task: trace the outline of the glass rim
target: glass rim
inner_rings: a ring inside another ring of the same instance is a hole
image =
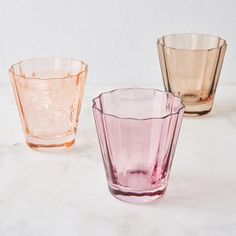
[[[224,46],[227,46],[226,40],[222,38],[219,36],[211,34],[199,33],[173,33],[175,34],[171,34],[163,35],[163,36],[158,38],[156,44],[161,46],[162,47],[167,48],[178,51],[209,51],[221,48]],[[220,40],[222,40],[222,45],[217,47],[211,47],[204,49],[193,49],[183,48],[179,49],[175,47],[165,46],[162,42],[161,44],[160,40],[166,38],[164,37],[177,36],[187,36],[187,35],[204,36],[210,37],[217,38]]]
[[[75,76],[79,76],[81,74],[85,72],[87,72],[88,65],[83,61],[79,59],[70,58],[64,57],[60,57],[54,56],[56,57],[41,57],[31,58],[23,60],[20,61],[11,65],[8,71],[14,75],[14,76],[21,77],[25,79],[44,80],[60,80],[70,78]],[[52,60],[56,59],[72,61],[80,62],[83,67],[84,67],[80,72],[73,74],[68,75],[61,77],[56,78],[54,77],[48,77],[44,78],[38,77],[33,77],[22,75],[19,74],[14,72],[14,66],[20,65],[20,64],[24,62],[28,62],[34,60],[44,60],[46,59],[52,59]]]
[[[164,119],[170,116],[178,115],[182,109],[183,110],[185,107],[185,106],[181,99],[178,97],[169,92],[163,91],[158,89],[150,88],[143,88],[137,87],[135,88],[125,88],[115,89],[110,91],[104,92],[100,94],[92,100],[93,103],[92,108],[98,110],[102,115],[109,116],[119,119],[126,120],[133,120],[142,121],[160,119]],[[96,99],[99,99],[105,94],[113,93],[121,90],[149,90],[156,91],[160,93],[164,93],[169,95],[180,102],[180,104],[177,111],[176,112],[172,112],[169,114],[162,116],[143,118],[126,117],[122,117],[108,113],[104,112],[96,106]]]

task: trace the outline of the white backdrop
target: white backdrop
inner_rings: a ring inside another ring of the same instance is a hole
[[[82,0],[36,0],[0,0],[0,83],[9,83],[8,69],[11,64],[27,58],[47,56],[62,56],[82,59],[89,64],[88,84],[115,84],[119,85],[130,84],[148,85],[149,84],[161,84],[161,76],[155,43],[157,38],[165,34],[185,32],[206,33],[219,35],[227,40],[228,46],[220,80],[222,84],[235,82],[236,66],[236,0],[165,0],[161,1],[155,0],[146,1],[138,0]]]

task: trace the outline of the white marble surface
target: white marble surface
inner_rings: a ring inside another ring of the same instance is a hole
[[[32,150],[25,145],[24,139],[11,87],[7,85],[0,87],[0,107],[1,111],[0,128],[0,236],[43,236],[120,235],[135,235],[210,235],[219,236],[223,235],[236,236],[236,94],[236,85],[219,85],[213,111],[207,116],[196,118],[184,118],[166,196],[151,204],[137,205],[122,202],[112,197],[107,188],[103,166],[91,110],[91,98],[95,97],[99,92],[109,90],[111,86],[87,87],[81,115],[77,144],[72,150],[60,152],[46,153]]]

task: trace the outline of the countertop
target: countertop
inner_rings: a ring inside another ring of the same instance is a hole
[[[236,236],[236,85],[219,85],[212,112],[205,116],[193,118],[184,117],[175,155],[168,187],[165,196],[150,204],[130,204],[118,200],[111,195],[108,190],[91,108],[91,100],[101,92],[109,90],[116,87],[107,85],[101,86],[87,86],[80,118],[77,143],[71,150],[52,152],[42,152],[31,150],[25,143],[12,89],[9,85],[0,85],[0,106],[1,110],[0,129],[0,236],[40,236],[123,235],[146,235],[173,235],[218,235]]]

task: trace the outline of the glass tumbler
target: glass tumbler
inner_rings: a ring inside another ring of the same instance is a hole
[[[62,58],[37,58],[35,59],[25,60],[11,66],[9,70],[11,80],[14,91],[27,144],[32,148],[37,149],[53,149],[68,148],[74,144],[78,125],[78,117],[80,112],[84,89],[87,71],[87,65],[81,61],[72,59]]]
[[[185,113],[191,115],[203,115],[211,111],[219,77],[222,66],[227,45],[225,40],[220,37],[202,34],[174,34],[172,35],[168,35],[158,39],[157,44],[160,63],[163,78],[166,91],[170,92],[182,99],[185,106]]]
[[[163,92],[153,89],[132,88],[130,89],[120,89],[102,94],[93,100],[93,110],[101,151],[103,158],[109,190],[117,198],[129,202],[139,203],[152,201],[163,195],[166,189],[172,161],[179,133],[184,111],[184,106],[179,98],[175,97],[170,93]]]

